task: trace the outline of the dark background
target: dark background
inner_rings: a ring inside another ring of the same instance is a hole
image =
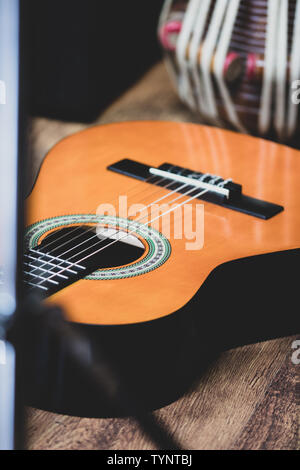
[[[144,73],[161,56],[157,38],[157,24],[164,0],[26,0],[24,17],[26,36],[26,54],[29,82],[29,114],[66,120],[88,122],[93,121],[101,111]]]

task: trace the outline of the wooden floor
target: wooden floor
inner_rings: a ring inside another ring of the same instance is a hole
[[[176,402],[155,413],[186,449],[299,449],[298,426],[299,426],[296,391],[298,366],[294,365],[292,359],[292,343],[297,338],[291,337],[248,346],[225,352],[216,361],[191,392]],[[87,419],[57,415],[29,408],[27,425],[28,449],[106,449],[110,450],[131,449],[156,449],[153,445],[141,432],[137,424],[131,419]],[[102,114],[97,122],[102,123],[130,120],[170,120],[195,122],[195,118],[179,101],[169,82],[163,65],[157,65],[137,84]],[[85,127],[79,124],[55,122],[44,119],[35,119],[32,125],[32,171],[28,181],[28,188],[32,183],[39,165],[49,148],[62,138]]]

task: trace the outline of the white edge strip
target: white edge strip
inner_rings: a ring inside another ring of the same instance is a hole
[[[230,94],[225,82],[223,71],[224,65],[228,51],[232,34],[240,4],[240,0],[232,0],[229,4],[219,42],[217,46],[214,64],[214,74],[218,83],[220,91],[225,107],[229,121],[241,132],[248,133],[240,121],[235,109],[234,105],[231,99]]]

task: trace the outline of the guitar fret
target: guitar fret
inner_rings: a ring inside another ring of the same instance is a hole
[[[46,265],[47,264],[56,268],[63,268],[64,270],[74,274],[77,274],[76,271],[69,269],[71,268],[64,267],[64,269],[61,263],[61,265],[57,265],[49,261],[38,259],[40,258],[36,258],[30,255],[26,254],[25,256],[31,259],[40,263],[42,263],[42,265]],[[40,267],[39,269],[41,269]]]
[[[29,275],[33,277],[38,278],[44,281],[45,282],[49,282],[56,285],[58,285],[60,284],[52,279],[48,279],[41,276],[37,274],[35,274],[31,272],[24,271],[24,274]]]
[[[43,286],[39,284],[35,284],[27,280],[24,280],[25,283],[33,287],[42,289],[43,290],[48,291],[49,289],[44,286]]]
[[[47,273],[53,273],[57,274],[55,275],[64,279],[68,279],[68,277],[64,275],[57,273],[55,273],[55,271],[45,269],[41,267],[35,265],[31,263],[24,262],[24,265],[34,268],[36,270],[40,270]],[[60,267],[53,264],[52,265],[58,269]],[[49,263],[47,262],[47,264],[51,264]]]
[[[80,276],[81,271],[86,269],[85,267],[61,258],[53,256],[35,249],[31,249],[24,254],[24,260],[23,264],[24,268],[24,274],[25,278],[24,281],[28,286],[52,293],[69,284],[76,281]]]
[[[51,259],[56,260],[62,263],[65,263],[73,267],[77,267],[77,268],[85,270],[86,269],[85,267],[80,265],[76,263],[72,263],[66,260],[64,260],[58,257],[55,257],[46,253],[40,252],[37,250],[35,250],[31,249],[30,251],[39,255],[51,258]],[[76,274],[78,273],[76,271],[72,271]]]

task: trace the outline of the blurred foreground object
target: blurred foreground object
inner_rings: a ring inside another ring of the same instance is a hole
[[[159,23],[159,39],[164,49],[167,65],[181,99],[208,123],[222,127],[228,127],[242,132],[258,135],[300,147],[299,129],[300,125],[300,0],[165,0]]]
[[[23,24],[22,20],[23,2],[18,0],[0,0],[0,85],[2,89],[0,93],[0,248],[0,450],[6,450],[19,449],[23,447],[23,411],[20,352],[19,346],[11,341],[11,328],[16,321],[17,311],[21,304],[21,272],[18,268],[22,256],[23,236],[23,192],[22,176],[24,172],[24,150],[23,131],[25,127],[23,117],[24,107],[22,98],[23,92],[23,50],[20,50],[20,34]]]

